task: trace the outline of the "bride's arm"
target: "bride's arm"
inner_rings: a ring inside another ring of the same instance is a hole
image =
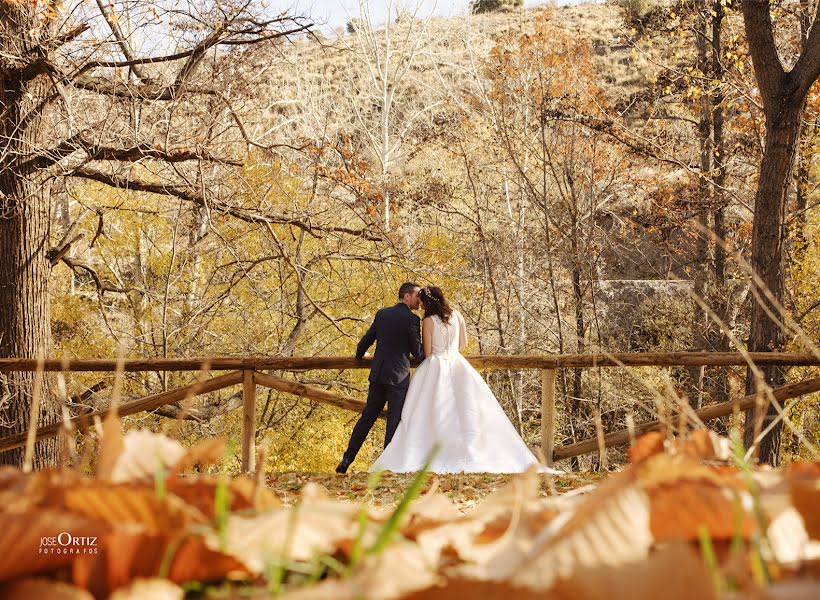
[[[422,341],[424,356],[428,357],[432,355],[432,333],[433,321],[432,317],[427,317],[423,319],[422,330]]]
[[[459,312],[458,316],[459,328],[459,351],[463,351],[467,347],[468,343],[468,338],[465,321]]]

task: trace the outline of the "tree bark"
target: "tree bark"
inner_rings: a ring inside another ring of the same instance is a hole
[[[47,256],[51,215],[49,187],[44,173],[23,166],[41,144],[41,106],[50,85],[46,75],[25,76],[4,64],[0,71],[0,218],[0,358],[17,357],[36,357],[39,353],[50,355],[52,347],[48,292],[50,262]],[[29,426],[34,373],[14,372],[0,376],[0,437],[26,431]],[[38,27],[34,10],[24,3],[2,2],[0,6],[0,47],[5,55],[20,55],[21,48],[32,53],[38,52],[27,32]],[[51,375],[45,374],[37,426],[49,425],[59,418],[59,407],[52,393]],[[33,459],[34,468],[56,465],[58,456],[57,440],[51,439],[36,443]],[[24,450],[20,448],[0,454],[0,464],[23,466]]]
[[[799,133],[803,105],[785,105],[781,118],[772,123],[767,117],[766,140],[755,201],[751,263],[764,290],[752,283],[756,297],[752,304],[748,348],[752,352],[779,350],[784,340],[783,333],[777,323],[768,316],[767,311],[779,317],[780,312],[763,294],[767,289],[778,304],[782,304],[785,285],[784,267],[785,213],[787,191]],[[766,429],[778,414],[774,406],[768,406],[765,415],[758,415],[756,409],[747,411],[744,438],[748,447],[754,442],[755,433]],[[781,421],[761,440],[758,450],[759,460],[778,465],[782,433]],[[784,368],[775,366],[766,366],[762,368],[766,384],[772,387],[781,387],[785,381]],[[746,390],[749,395],[755,392],[755,377],[748,371]]]
[[[697,131],[700,150],[700,171],[695,202],[696,224],[696,239],[693,269],[693,292],[700,300],[707,301],[707,285],[709,250],[709,237],[707,231],[709,226],[710,180],[712,165],[712,117],[711,94],[703,93],[699,100],[699,118]],[[707,28],[705,0],[698,0],[695,5],[696,13],[696,29],[695,34],[697,53],[697,68],[705,80],[710,71],[707,47]],[[702,351],[706,349],[705,329],[707,325],[706,314],[698,302],[693,302],[691,332],[691,350]],[[704,367],[700,366],[688,368],[689,375],[688,396],[690,405],[696,410],[702,407],[703,399]]]
[[[769,291],[776,302],[782,304],[785,282],[783,258],[786,237],[785,222],[787,192],[800,134],[801,119],[809,90],[820,74],[820,28],[813,26],[806,36],[801,53],[791,71],[785,71],[777,50],[768,0],[744,0],[741,5],[746,35],[765,114],[766,132],[755,201],[751,265],[759,278],[761,286]],[[780,312],[764,295],[763,290],[753,283],[753,302],[750,321],[749,351],[777,350],[783,343],[783,333],[768,313],[780,317]],[[779,423],[761,441],[758,451],[759,458],[774,465],[778,464],[783,424]],[[746,412],[745,437],[747,446],[754,442],[755,432],[767,428],[777,414],[773,406],[768,406],[764,415],[756,415],[756,408]],[[786,377],[781,367],[763,367],[765,384],[774,387],[781,386]],[[755,378],[747,371],[747,394],[755,390]],[[816,26],[820,9],[818,4],[814,20]]]

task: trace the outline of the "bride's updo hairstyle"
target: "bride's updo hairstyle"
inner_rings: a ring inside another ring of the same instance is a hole
[[[453,311],[440,288],[433,286],[424,286],[420,293],[420,298],[424,305],[425,312],[424,317],[433,316],[438,315],[443,323],[448,323]]]

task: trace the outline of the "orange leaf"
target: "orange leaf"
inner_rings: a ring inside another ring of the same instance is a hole
[[[790,488],[790,492],[793,505],[800,514],[803,520],[805,528],[810,538],[820,540],[820,478],[813,481],[796,480],[792,481]]]
[[[52,600],[94,600],[93,596],[87,591],[65,583],[40,579],[23,579],[0,586],[0,596],[6,600],[29,600],[38,598]]]
[[[158,498],[152,488],[138,487],[133,484],[109,485],[84,486],[66,491],[66,505],[73,513],[95,519],[109,524],[113,526],[136,525],[147,534],[155,535],[185,528],[190,524],[206,522],[206,518],[195,508],[188,505],[174,495],[169,495],[163,499]]]
[[[88,589],[97,597],[105,597],[114,590],[130,584],[136,579],[156,576],[168,560],[168,579],[177,583],[194,580],[206,582],[246,576],[248,572],[244,565],[233,558],[208,548],[201,536],[188,534],[170,535],[151,535],[121,531],[115,531],[107,535],[100,553],[75,565],[74,583]]]
[[[36,510],[31,512],[21,513],[0,513],[0,554],[3,558],[0,562],[0,582],[28,575],[50,572],[56,569],[70,565],[76,558],[96,547],[96,541],[109,529],[105,524],[82,516],[51,510]],[[83,540],[82,544],[75,544],[73,537],[90,538],[94,536],[95,540]]]
[[[630,463],[634,464],[638,464],[646,460],[653,455],[663,452],[664,448],[664,435],[656,431],[652,431],[638,438],[633,446],[627,452]]]

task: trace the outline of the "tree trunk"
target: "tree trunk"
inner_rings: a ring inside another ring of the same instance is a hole
[[[767,118],[766,139],[755,202],[751,263],[762,284],[779,304],[783,301],[785,284],[783,262],[786,197],[799,134],[803,102],[784,105],[777,121]],[[779,349],[783,341],[783,334],[780,328],[767,314],[767,310],[779,317],[779,310],[772,305],[761,290],[753,283],[757,298],[752,302],[748,351],[770,351]],[[756,431],[764,431],[778,414],[774,406],[768,406],[765,415],[758,415],[755,408],[746,412],[745,441],[748,447],[753,443]],[[758,450],[759,460],[778,465],[782,433],[782,421],[763,439]],[[776,366],[762,367],[766,383],[772,387],[780,387],[785,381],[784,369]],[[755,382],[752,372],[747,372],[747,395],[755,392]]]
[[[0,106],[4,107],[0,121],[0,278],[0,357],[36,357],[40,351],[48,356],[52,349],[48,292],[50,265],[48,254],[51,213],[49,188],[43,174],[21,165],[32,156],[42,140],[40,108],[49,86],[47,76],[23,77],[20,72],[0,70]],[[34,373],[8,373],[0,378],[0,437],[26,431],[29,426]],[[0,7],[0,49],[6,55],[18,56],[29,38],[28,31],[38,26],[34,12],[27,6],[3,3]],[[52,394],[54,387],[46,375],[37,422],[40,427],[55,422],[59,416],[59,408]],[[56,464],[58,451],[57,439],[53,438],[36,443],[32,466],[42,467]],[[23,465],[24,449],[17,449],[0,454],[0,464]],[[34,48],[23,48],[33,54]]]
[[[700,301],[707,301],[707,281],[709,252],[708,219],[710,200],[710,190],[709,177],[711,176],[712,144],[711,138],[712,118],[711,95],[704,93],[699,100],[698,138],[700,150],[700,176],[698,180],[696,205],[696,243],[693,270],[693,291]],[[708,76],[710,69],[707,48],[707,29],[705,0],[699,0],[696,4],[696,26],[697,68],[704,78]],[[691,332],[691,350],[702,351],[706,349],[705,329],[707,325],[706,313],[695,300],[690,324]],[[703,400],[704,367],[688,367],[689,378],[688,393],[689,404],[696,410],[701,408]]]
[[[766,135],[755,200],[751,265],[767,290],[778,304],[782,304],[785,282],[783,259],[784,255],[786,198],[801,127],[801,119],[808,93],[820,74],[820,5],[815,5],[813,24],[809,31],[806,20],[801,22],[802,51],[790,71],[786,71],[781,60],[775,38],[769,0],[742,0],[741,6],[749,49],[766,119]],[[778,349],[784,336],[772,316],[780,318],[779,310],[763,296],[763,291],[753,284],[752,289],[754,297],[750,321],[749,351]],[[779,462],[782,423],[778,423],[763,439],[758,450],[760,459],[775,465]],[[752,443],[759,425],[765,430],[776,414],[776,410],[769,405],[765,415],[757,416],[754,410],[747,412],[744,437],[747,445]],[[767,384],[773,387],[780,386],[785,379],[783,369],[768,366],[763,372]],[[756,383],[751,373],[747,373],[747,391],[751,391]],[[802,12],[808,15],[808,3],[801,3]]]
[[[713,212],[712,216],[715,241],[714,248],[712,297],[711,304],[727,328],[731,326],[731,304],[730,291],[727,285],[726,266],[726,250],[723,245],[726,241],[727,233],[724,193],[727,173],[724,128],[725,117],[723,107],[725,99],[723,88],[724,73],[722,45],[722,23],[726,13],[722,4],[719,0],[712,3],[711,42],[712,76],[716,82],[712,94],[712,116],[713,160],[714,181],[712,202]],[[712,402],[720,403],[729,400],[729,369],[724,366],[713,370],[713,383],[710,392]],[[712,328],[711,332],[714,337],[710,338],[710,349],[725,352],[730,349],[730,340],[726,330]],[[724,417],[710,422],[709,426],[724,436],[728,431],[728,419]]]

